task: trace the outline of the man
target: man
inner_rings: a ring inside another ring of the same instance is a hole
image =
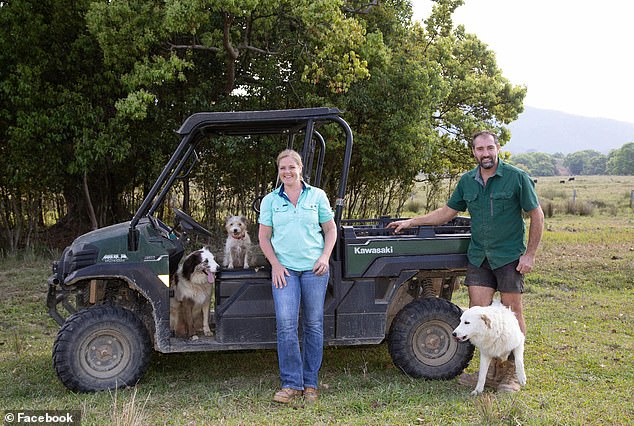
[[[472,152],[479,165],[462,176],[454,192],[446,205],[426,215],[390,223],[388,227],[395,228],[395,233],[412,226],[445,224],[461,211],[470,210],[472,239],[468,251],[468,264],[465,284],[468,288],[470,306],[489,306],[495,292],[499,290],[502,303],[511,308],[518,320],[522,332],[526,334],[522,305],[522,295],[524,288],[524,275],[530,272],[534,265],[536,252],[543,232],[544,216],[536,195],[533,182],[525,172],[498,159],[500,147],[496,134],[488,131],[480,131],[472,137]],[[513,360],[506,363],[492,363],[487,375],[487,384],[492,385],[502,392],[516,392],[520,387],[514,372]],[[458,383],[470,386],[477,382],[476,374],[462,374]],[[521,211],[527,212],[530,217],[530,224],[527,244],[524,243],[525,226]]]

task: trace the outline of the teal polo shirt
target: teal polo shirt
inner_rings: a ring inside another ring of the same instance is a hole
[[[286,268],[297,271],[310,271],[323,251],[324,239],[320,225],[334,218],[334,214],[324,191],[319,188],[303,183],[303,189],[296,206],[292,204],[285,193],[283,184],[278,188],[264,197],[261,203],[260,210],[259,223],[273,228],[271,242],[278,260]]]
[[[533,182],[527,173],[500,160],[495,175],[489,178],[485,186],[481,176],[479,166],[463,175],[447,204],[451,208],[458,211],[469,211],[471,218],[471,229],[472,237],[468,251],[469,263],[480,267],[486,257],[493,270],[516,260],[526,252],[525,237],[525,224],[521,211],[530,211],[538,207],[539,203]]]

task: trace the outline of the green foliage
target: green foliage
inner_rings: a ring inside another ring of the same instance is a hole
[[[65,216],[71,220],[85,215],[85,206],[81,199],[82,175],[101,161],[112,157],[108,148],[93,142],[106,128],[104,124],[113,103],[112,92],[116,90],[116,81],[111,74],[102,68],[101,54],[95,41],[88,33],[83,18],[90,1],[69,2],[17,0],[3,3],[0,12],[0,90],[2,97],[0,112],[0,136],[3,166],[0,173],[1,203],[0,246],[13,248],[32,244],[36,233],[40,231],[47,211],[54,210],[59,220]],[[64,194],[64,206],[51,206],[51,194]]]
[[[553,176],[558,175],[557,163],[554,157],[549,154],[543,153],[525,153],[523,154],[515,154],[510,157],[510,162],[516,165],[520,165],[533,176]]]
[[[634,167],[632,166],[634,159],[634,143],[630,143],[622,146],[621,148],[614,150],[607,156],[595,150],[587,150],[579,151],[564,155],[560,153],[551,155],[543,153],[534,153],[516,154],[512,156],[510,161],[516,165],[522,166],[534,176],[551,176],[560,174],[556,167],[560,165],[568,169],[568,174],[579,176],[604,175],[606,174],[619,175],[630,175],[634,174]]]
[[[355,146],[353,170],[351,174],[351,214],[363,216],[369,212],[383,214],[401,210],[411,191],[414,179],[420,179],[432,183],[459,174],[473,166],[472,154],[466,143],[473,131],[485,128],[500,131],[502,144],[510,137],[503,124],[514,120],[521,111],[525,89],[511,86],[496,66],[493,53],[473,35],[466,34],[462,28],[453,29],[451,15],[462,1],[438,1],[424,28],[417,23],[405,31],[398,31],[394,29],[406,13],[396,7],[388,12],[387,7],[374,8],[366,20],[368,50],[363,52],[368,60],[370,79],[353,84],[345,99],[335,100],[335,105],[342,105],[355,133]],[[389,23],[397,23],[391,28],[387,28]]]
[[[44,216],[86,227],[88,202],[94,206],[99,227],[128,218],[169,157],[176,142],[173,132],[187,116],[197,111],[253,110],[335,105],[343,110],[355,133],[355,148],[349,184],[348,215],[372,215],[400,211],[410,194],[415,177],[432,183],[459,174],[474,164],[465,140],[475,129],[488,128],[499,131],[502,143],[510,138],[505,126],[521,113],[525,88],[512,86],[497,67],[494,55],[476,36],[454,27],[450,16],[463,1],[438,0],[424,26],[411,23],[411,3],[405,0],[393,0],[371,4],[360,1],[273,0],[269,1],[141,0],[98,2],[87,0],[73,2],[14,0],[0,6],[0,94],[0,151],[7,166],[0,171],[0,187],[6,195],[0,216],[8,216],[0,230],[12,229],[17,220],[14,210],[26,220],[34,205],[43,205],[34,222],[44,223]],[[272,157],[279,144],[261,140],[253,146],[233,149],[218,148],[218,153],[241,156],[241,163],[214,154],[201,171],[202,187],[216,189],[224,198],[208,200],[217,211],[243,207],[244,199],[267,190],[272,181],[270,165],[260,160]],[[326,167],[323,186],[332,193],[339,171]],[[343,147],[336,145],[328,147],[327,164],[339,164]],[[46,194],[62,194],[53,205],[41,203]]]
[[[634,175],[634,142],[631,142],[624,145],[619,149],[611,151],[608,156],[607,163],[607,170],[610,175]]]
[[[606,169],[607,157],[595,150],[585,150],[572,153],[566,156],[562,164],[567,167],[572,175],[601,175],[606,173]]]
[[[117,110],[127,117],[129,117],[134,120],[144,120],[147,116],[147,108],[153,105],[156,101],[156,97],[152,94],[143,89],[129,93],[125,99],[118,100],[115,104]]]
[[[301,22],[305,25],[308,44],[311,48],[308,52],[302,74],[302,81],[317,84],[323,80],[331,91],[337,93],[345,93],[353,82],[368,77],[367,62],[354,51],[364,42],[364,31],[357,19],[346,17],[342,12],[343,0],[331,0],[311,1],[300,1],[298,9]]]
[[[522,102],[526,92],[526,88],[513,86],[502,75],[496,64],[494,53],[474,35],[466,33],[463,27],[452,28],[451,14],[463,1],[440,1],[434,6],[432,14],[426,21],[426,32],[415,32],[416,42],[424,51],[427,62],[431,64],[429,71],[436,73],[441,77],[441,97],[433,104],[434,112],[431,117],[433,128],[440,130],[434,137],[435,143],[430,148],[431,155],[426,159],[422,171],[432,176],[437,174],[454,176],[473,166],[473,159],[467,142],[476,130],[489,129],[498,133],[501,145],[509,140],[510,134],[504,125],[514,120],[523,110]]]

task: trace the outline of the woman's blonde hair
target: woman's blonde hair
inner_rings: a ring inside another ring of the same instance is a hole
[[[283,158],[288,157],[295,161],[300,168],[303,168],[303,165],[301,157],[298,152],[292,149],[285,149],[278,154],[276,162],[277,166],[279,167],[280,160]]]

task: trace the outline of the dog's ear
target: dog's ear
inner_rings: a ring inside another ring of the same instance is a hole
[[[191,276],[195,269],[196,265],[201,262],[201,250],[192,253],[185,259],[182,268],[183,277],[188,280],[191,279]]]
[[[246,216],[241,216],[241,220],[246,223],[247,221],[247,220]]]
[[[483,314],[482,313],[481,318],[484,323],[486,327],[490,329],[491,327],[491,321],[489,317],[485,314]]]

